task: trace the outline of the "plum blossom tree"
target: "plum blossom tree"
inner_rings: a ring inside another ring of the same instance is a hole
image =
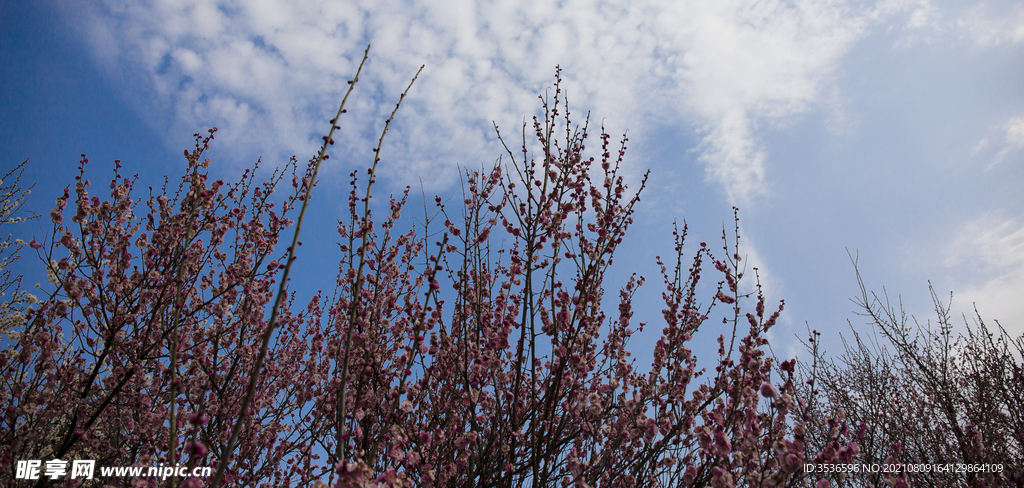
[[[346,215],[336,227],[341,255],[335,289],[300,302],[288,287],[303,215],[337,123],[334,118],[320,154],[301,169],[294,159],[260,183],[248,169],[236,183],[209,180],[205,155],[217,129],[197,138],[181,181],[135,197],[136,177],[124,178],[118,161],[105,198],[92,194],[84,155],[74,188],[67,187],[51,213],[52,238],[30,244],[45,262],[54,290],[26,309],[0,360],[5,405],[0,431],[0,479],[9,484],[20,459],[95,459],[99,465],[149,467],[160,463],[218,467],[213,478],[130,478],[101,480],[114,485],[407,487],[492,486],[808,486],[815,481],[801,470],[805,462],[847,462],[860,451],[841,413],[826,420],[831,429],[811,441],[795,360],[778,362],[767,353],[766,333],[777,322],[784,305],[769,313],[759,283],[748,294],[740,291],[746,272],[739,248],[738,216],[731,246],[723,228],[721,257],[701,242],[691,260],[684,259],[685,226],[676,232],[673,258],[661,261],[665,322],[649,369],[641,370],[625,346],[646,324],[633,324],[633,298],[646,280],[634,275],[611,297],[604,278],[631,224],[640,192],[630,193],[620,171],[628,138],[613,149],[609,135],[601,131],[599,158],[585,156],[588,123],[573,126],[557,72],[553,99],[541,96],[543,119],[533,118],[536,145],[528,146],[524,122],[522,146],[514,152],[501,138],[510,163],[466,174],[464,199],[455,205],[438,198],[421,225],[401,225],[408,192],[390,200],[378,225],[370,201],[388,118],[363,184],[353,171]],[[699,366],[689,344],[696,333],[707,333],[722,318],[714,369]],[[698,292],[708,262],[719,279],[705,305]],[[290,246],[282,253],[277,245],[289,226],[294,229]],[[62,483],[41,478],[38,485]]]
[[[862,296],[856,302],[871,326],[872,336],[864,337],[854,329],[853,338],[838,357],[822,361],[816,352],[820,334],[813,331],[808,344],[816,361],[803,374],[817,380],[805,389],[807,398],[816,398],[809,413],[818,420],[811,424],[824,425],[823,419],[842,411],[854,430],[861,451],[853,458],[858,465],[910,465],[899,473],[863,472],[832,476],[836,486],[958,486],[1023,486],[1024,482],[1024,375],[1020,360],[1024,355],[1024,337],[1010,335],[997,321],[998,332],[989,328],[976,309],[973,327],[964,316],[964,332],[957,332],[950,314],[952,295],[945,305],[929,285],[937,321],[910,325],[901,303],[898,311],[886,297],[868,293],[857,271]],[[812,429],[809,442],[816,447],[826,441],[827,429]]]

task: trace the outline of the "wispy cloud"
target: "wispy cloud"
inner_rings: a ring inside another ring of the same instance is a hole
[[[1004,140],[1006,145],[997,153],[992,164],[997,164],[1002,162],[1013,155],[1018,154],[1024,147],[1024,117],[1013,117],[1001,127],[1005,132]]]
[[[998,319],[1010,332],[1019,336],[1024,330],[1018,319],[1024,314],[1024,303],[1020,298],[1020,290],[1024,290],[1024,226],[1014,218],[1007,218],[997,213],[991,213],[962,225],[959,232],[946,248],[945,265],[952,275],[959,277],[951,283],[955,286],[954,309],[966,312],[969,319],[976,305],[983,319]]]
[[[758,138],[757,128],[806,112],[826,94],[835,65],[870,23],[903,13],[923,22],[919,2],[887,2],[866,8],[839,1],[605,2],[562,1],[414,2],[400,0],[339,2],[286,1],[220,2],[209,0],[136,2],[101,0],[89,4],[81,17],[98,59],[149,91],[139,93],[136,101],[155,114],[173,110],[174,116],[155,125],[175,137],[217,124],[220,143],[241,158],[311,154],[333,104],[338,100],[367,42],[374,44],[360,99],[346,122],[347,146],[362,151],[418,64],[428,64],[389,146],[398,177],[432,176],[428,184],[444,186],[452,180],[455,162],[476,165],[497,157],[491,120],[514,134],[524,115],[536,114],[536,95],[550,85],[555,64],[563,66],[570,102],[605,119],[613,131],[640,134],[653,124],[673,124],[683,130],[696,130],[702,141],[698,149],[709,179],[721,185],[733,204],[766,193],[765,169],[770,159]]]
[[[985,47],[1003,44],[1024,42],[1024,6],[1016,2],[979,2],[957,20],[957,25],[961,31],[962,35],[972,40],[980,46]]]
[[[1016,157],[1020,157],[1024,151],[1024,117],[1016,116],[1010,118],[1005,122],[991,128],[989,135],[981,139],[973,148],[971,154],[974,157],[989,159],[989,163],[985,166],[984,171],[988,171]],[[1001,143],[992,143],[992,139],[998,140],[1002,139]]]

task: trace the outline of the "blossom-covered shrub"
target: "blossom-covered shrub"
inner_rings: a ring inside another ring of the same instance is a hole
[[[731,246],[723,230],[723,255],[701,242],[691,259],[684,259],[685,226],[676,233],[672,258],[662,262],[663,323],[650,368],[638,366],[626,347],[632,335],[651,327],[634,323],[632,303],[645,279],[635,276],[618,285],[604,279],[630,227],[640,191],[631,194],[619,172],[627,139],[615,149],[602,129],[598,158],[585,156],[589,125],[573,126],[557,75],[553,100],[542,97],[543,119],[534,118],[535,147],[523,142],[507,164],[466,174],[464,200],[454,205],[437,197],[433,214],[416,226],[401,225],[408,192],[390,200],[384,219],[375,222],[370,201],[382,145],[362,184],[353,171],[347,216],[337,225],[340,258],[335,290],[298,302],[287,286],[303,215],[338,120],[333,119],[321,153],[302,170],[293,159],[262,183],[248,170],[235,184],[209,180],[205,155],[216,129],[185,153],[189,167],[178,185],[152,189],[142,198],[118,162],[106,196],[94,195],[83,155],[80,174],[52,210],[53,238],[33,245],[45,262],[56,289],[26,311],[25,322],[0,362],[5,398],[0,456],[5,484],[13,478],[15,461],[26,459],[95,459],[100,466],[218,466],[212,479],[170,479],[171,484],[251,486],[805,486],[816,481],[803,474],[804,462],[846,462],[858,451],[841,416],[827,420],[832,428],[812,450],[794,360],[778,363],[766,353],[768,332],[783,309],[769,310],[758,284],[751,293],[740,293],[744,272],[737,225]],[[719,336],[715,364],[699,365],[689,344],[697,333]],[[143,477],[101,480],[108,484],[152,486],[166,481]],[[715,296],[699,299],[698,282],[716,279]],[[278,244],[288,227],[295,229],[284,253]]]

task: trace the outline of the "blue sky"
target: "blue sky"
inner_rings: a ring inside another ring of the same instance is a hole
[[[577,120],[589,109],[595,128],[602,122],[614,139],[628,128],[627,173],[634,184],[647,168],[653,173],[607,289],[612,293],[633,270],[648,277],[637,314],[658,329],[660,289],[654,255],[671,253],[671,224],[676,219],[690,223],[690,243],[719,241],[723,223],[731,229],[732,205],[740,206],[742,249],[759,272],[770,301],[786,298],[786,311],[772,336],[779,355],[797,355],[806,323],[822,332],[829,351],[837,351],[848,319],[864,330],[850,298],[860,293],[847,252],[858,253],[867,288],[902,296],[906,311],[923,321],[932,318],[928,279],[945,301],[953,291],[953,313],[971,315],[975,303],[986,320],[996,319],[1018,336],[1024,327],[1024,55],[1024,5],[1014,1],[964,2],[940,1],[578,1],[412,2],[396,0],[304,1],[105,1],[1,3],[0,169],[30,159],[26,179],[38,182],[27,208],[44,215],[74,175],[80,152],[89,155],[94,182],[107,178],[115,157],[150,184],[165,173],[178,177],[194,132],[219,127],[211,153],[217,177],[234,179],[260,156],[265,167],[311,156],[368,43],[373,46],[330,163],[323,168],[311,224],[305,231],[308,253],[300,256],[298,287],[325,288],[331,284],[333,221],[342,214],[348,172],[371,163],[370,149],[400,93],[421,64],[426,66],[385,140],[378,198],[409,185],[443,196],[457,190],[459,168],[492,164],[503,152],[493,133],[492,120],[511,136],[540,109],[536,96],[552,84],[556,63]],[[632,344],[639,355],[655,340],[641,337]],[[25,236],[41,235],[41,228],[20,227]]]

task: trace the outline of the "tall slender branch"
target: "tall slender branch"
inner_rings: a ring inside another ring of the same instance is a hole
[[[345,440],[344,423],[347,408],[346,393],[348,380],[353,326],[358,305],[358,298],[360,294],[363,281],[363,270],[365,263],[369,229],[367,225],[369,221],[369,201],[373,184],[375,180],[375,172],[379,161],[384,137],[402,102],[425,66],[421,66],[402,94],[394,109],[386,122],[378,141],[378,145],[374,150],[374,160],[369,172],[369,177],[364,202],[364,214],[361,223],[363,241],[358,252],[360,259],[356,274],[356,280],[352,293],[352,302],[349,312],[349,319],[344,348],[345,357],[343,367],[339,395],[339,404],[336,416],[336,421],[338,429],[334,455],[335,462],[340,462],[347,449],[347,441]]]
[[[345,112],[344,108],[348,98],[358,81],[361,70],[367,59],[370,46],[368,45],[354,78],[348,82],[349,87],[340,105],[336,116],[330,121],[331,127],[313,164],[313,172],[306,185],[306,191],[291,244],[288,249],[288,259],[283,273],[267,327],[263,334],[261,347],[248,384],[240,410],[229,440],[223,452],[215,475],[209,486],[215,488],[219,486],[227,469],[228,463],[247,415],[267,353],[270,339],[276,327],[277,316],[283,303],[290,273],[296,254],[301,228],[318,172],[320,165],[324,159],[328,159],[327,148],[333,141],[332,137],[335,130],[339,128],[337,124],[340,115]]]

